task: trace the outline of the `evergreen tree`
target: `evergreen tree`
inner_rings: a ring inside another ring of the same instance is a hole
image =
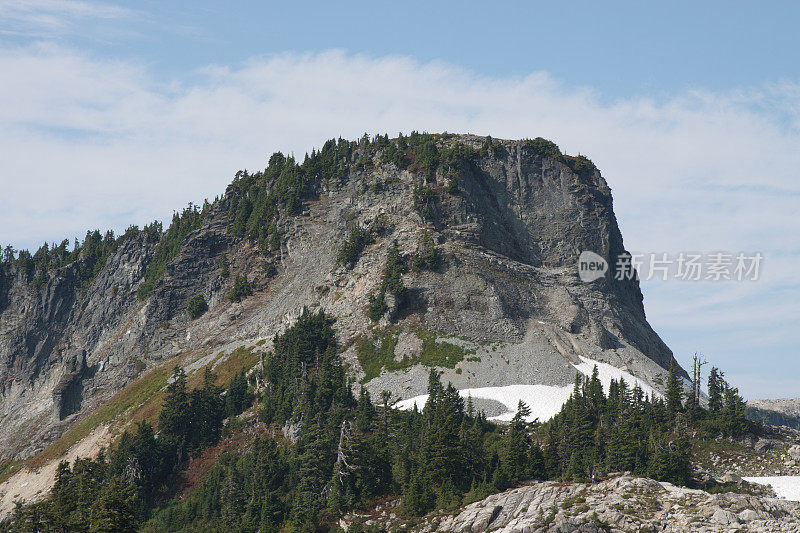
[[[745,403],[738,393],[738,389],[730,387],[726,382],[724,385],[724,393],[722,417],[725,431],[728,435],[737,436],[743,433],[747,430],[747,422],[745,416]]]
[[[176,366],[173,372],[172,381],[168,386],[162,410],[159,415],[159,428],[162,440],[171,453],[176,468],[183,459],[189,433],[189,419],[187,415],[190,411],[189,396],[186,389],[186,375],[182,368]]]
[[[247,378],[243,369],[232,378],[225,395],[225,410],[227,416],[236,416],[246,409],[249,405],[251,400],[248,390]]]
[[[712,367],[708,379],[708,397],[709,399],[708,406],[710,413],[716,413],[722,410],[723,404],[722,394],[723,388],[722,372],[721,374],[717,367]]]
[[[681,379],[678,374],[678,367],[674,358],[672,358],[670,364],[668,379],[666,387],[666,391],[667,409],[672,417],[683,409],[682,399],[683,395],[683,389]]]
[[[214,443],[219,439],[222,423],[225,413],[225,405],[220,395],[221,389],[214,384],[215,376],[207,366],[204,371],[203,386],[189,393],[189,408],[188,412],[189,430],[187,436],[187,442],[190,453],[194,453],[207,446]]]
[[[138,509],[138,497],[135,487],[119,478],[113,477],[105,484],[91,508],[91,524],[89,531],[93,533],[114,533],[118,532],[124,533],[137,531],[138,523],[137,513]]]
[[[529,454],[531,444],[526,420],[530,413],[530,409],[521,399],[518,404],[517,412],[512,419],[506,437],[506,441],[504,447],[505,453],[503,459],[503,467],[506,471],[510,481],[514,482],[525,478],[530,473]]]

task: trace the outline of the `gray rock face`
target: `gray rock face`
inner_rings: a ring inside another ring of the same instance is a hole
[[[789,417],[800,418],[800,399],[795,398],[793,399],[787,398],[785,399],[770,399],[748,400],[748,406],[754,407],[781,413]]]
[[[760,532],[796,531],[800,522],[800,504],[783,500],[728,493],[714,496],[703,491],[682,488],[648,479],[623,476],[592,484],[547,482],[530,484],[488,497],[465,507],[454,514],[429,516],[423,522],[407,529],[418,532],[449,531],[457,533],[508,532],[589,532],[612,531],[631,532],[660,531],[722,532],[742,530]],[[385,511],[379,518],[372,521],[389,531],[396,527],[403,528],[404,524]],[[343,524],[348,525],[356,517],[346,517]]]
[[[318,198],[305,203],[303,215],[279,219],[282,246],[268,257],[279,269],[271,280],[261,274],[262,253],[255,244],[228,234],[228,197],[216,203],[200,228],[189,235],[147,301],[135,296],[156,245],[143,236],[125,242],[111,257],[88,289],[76,289],[70,265],[62,269],[38,292],[14,272],[6,273],[0,323],[0,459],[26,459],[125,386],[144,368],[178,363],[188,367],[240,346],[269,345],[274,334],[290,324],[302,306],[322,308],[334,318],[345,361],[358,378],[363,377],[354,343],[374,326],[365,313],[370,295],[379,289],[386,252],[394,240],[409,257],[426,237],[436,244],[445,262],[436,272],[410,271],[402,277],[409,290],[408,304],[386,320],[402,333],[424,330],[466,345],[475,355],[443,375],[460,388],[524,383],[570,385],[580,356],[615,364],[660,388],[673,355],[647,322],[637,281],[605,277],[588,284],[578,280],[576,262],[581,250],[593,250],[612,264],[625,247],[613,212],[610,188],[597,170],[576,173],[560,161],[534,154],[522,141],[501,141],[501,150],[472,160],[458,178],[459,194],[446,193],[447,176],[435,175],[430,185],[437,199],[434,220],[425,220],[413,209],[413,189],[424,177],[381,161],[379,152],[366,172],[356,165],[361,149],[355,150],[344,180],[318,180]],[[336,254],[351,219],[370,227],[380,217],[388,228],[349,270],[336,263]],[[373,393],[388,388],[397,399],[424,393],[427,369],[419,366],[375,378],[366,385]],[[226,298],[237,273],[248,273],[255,294],[236,304]],[[209,304],[209,311],[194,321],[185,314],[186,299],[201,293]],[[484,138],[458,136],[439,140],[441,147],[457,142],[479,149]],[[230,259],[230,277],[221,277],[217,261],[223,252]],[[86,350],[85,368],[76,375],[73,353]],[[413,338],[400,347],[411,355],[421,347]]]

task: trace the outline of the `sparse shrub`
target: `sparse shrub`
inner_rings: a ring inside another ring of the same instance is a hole
[[[187,312],[190,318],[193,320],[199,317],[203,314],[208,310],[208,306],[206,301],[203,295],[198,294],[193,296],[188,299],[187,304]]]
[[[432,189],[426,185],[416,185],[413,191],[413,207],[425,220],[432,220],[435,215],[435,210],[436,196]]]
[[[371,232],[378,236],[383,236],[391,232],[392,228],[391,224],[388,219],[388,216],[384,213],[380,213],[375,219],[372,224],[371,228]]]
[[[404,302],[406,296],[407,290],[402,281],[402,275],[406,270],[405,262],[400,253],[397,241],[394,241],[387,254],[382,283],[381,288],[381,292],[390,292],[396,297],[398,308],[400,308]]]
[[[219,272],[221,277],[227,278],[229,274],[229,263],[228,259],[227,254],[223,253],[218,260]]]
[[[233,302],[239,302],[248,296],[252,294],[252,288],[246,274],[241,275],[237,275],[234,282],[234,285],[229,294],[229,299]]]
[[[364,248],[373,240],[370,232],[359,225],[359,224],[355,223],[351,225],[348,237],[342,245],[339,251],[338,258],[339,263],[348,267],[352,267],[358,260]]]
[[[135,363],[134,364],[134,375],[137,376],[143,372],[147,367],[146,363],[140,359],[136,359]]]
[[[385,301],[385,292],[382,291],[377,294],[370,295],[369,300],[368,315],[371,320],[376,321],[380,320],[388,309],[388,307]]]
[[[418,248],[413,261],[413,267],[418,270],[429,270],[434,271],[438,269],[442,262],[442,257],[438,250],[429,237],[426,234],[423,238],[422,242]]]
[[[266,277],[271,278],[277,275],[277,269],[275,265],[270,260],[264,259],[262,263],[262,271]]]

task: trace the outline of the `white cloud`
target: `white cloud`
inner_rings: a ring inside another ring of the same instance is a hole
[[[0,242],[28,246],[81,234],[88,228],[140,224],[166,216],[187,202],[221,194],[237,168],[262,168],[272,150],[302,154],[333,136],[356,138],[364,132],[432,131],[470,132],[504,138],[547,136],[570,153],[584,153],[595,161],[614,190],[616,210],[628,248],[646,252],[715,251],[760,251],[765,254],[763,279],[752,287],[722,284],[646,287],[658,300],[647,299],[648,315],[658,330],[660,319],[678,334],[696,323],[725,326],[734,334],[755,319],[783,347],[800,340],[796,331],[769,329],[771,324],[799,323],[795,266],[800,255],[800,232],[795,216],[800,190],[797,174],[800,167],[800,88],[791,84],[747,88],[726,94],[692,92],[662,99],[642,98],[605,103],[589,89],[567,87],[540,71],[523,77],[491,78],[439,62],[421,63],[409,58],[352,56],[338,51],[307,55],[287,54],[256,58],[237,66],[210,65],[186,79],[156,80],[141,64],[100,60],[52,44],[13,49],[0,49],[0,72],[6,73],[0,87],[0,186]],[[683,349],[680,339],[666,338]]]

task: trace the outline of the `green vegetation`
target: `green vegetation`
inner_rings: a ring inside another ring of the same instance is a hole
[[[320,181],[325,180],[339,181],[345,177],[354,150],[358,147],[357,143],[332,139],[325,143],[321,151],[313,151],[301,164],[279,152],[271,156],[265,169],[252,174],[245,170],[239,171],[226,191],[226,196],[230,198],[229,217],[229,229],[232,234],[253,239],[272,251],[280,247],[280,237],[276,225],[282,209],[289,217],[300,214],[303,200],[312,198]]]
[[[347,239],[343,242],[338,254],[337,260],[339,264],[343,265],[350,268],[358,261],[362,252],[367,245],[373,242],[371,233],[356,223],[350,225],[349,233]]]
[[[459,183],[457,178],[451,177],[448,181],[447,189],[446,190],[448,194],[455,195],[459,194]]]
[[[558,146],[553,142],[538,136],[534,139],[526,139],[524,142],[524,146],[532,151],[536,155],[543,157],[547,157],[561,161],[563,156]]]
[[[226,392],[225,397],[225,412],[228,417],[236,416],[250,406],[253,400],[252,396],[248,390],[248,383],[245,371],[243,370],[234,375]]]
[[[397,341],[397,337],[387,332],[375,334],[377,345],[371,341],[362,337],[358,340],[357,351],[359,363],[365,373],[365,377],[361,381],[365,383],[380,375],[382,370],[392,371],[407,368],[411,364],[405,359],[400,362],[394,360],[394,351]]]
[[[396,310],[400,310],[406,302],[407,290],[402,281],[402,274],[407,270],[404,258],[400,253],[397,241],[394,241],[388,251],[385,263],[381,286],[379,292],[370,296],[368,309],[367,313],[371,320],[376,321],[380,319],[388,309],[386,302],[386,294],[391,293],[395,298],[396,306]]]
[[[48,462],[61,456],[74,444],[87,436],[96,428],[103,424],[109,423],[129,409],[140,405],[146,402],[156,395],[166,384],[171,372],[169,364],[165,364],[155,368],[143,376],[134,381],[113,396],[105,403],[85,418],[77,423],[43,451],[30,460],[27,465],[31,469],[39,468]]]
[[[546,435],[544,455],[548,476],[586,479],[598,470],[613,471],[627,471],[686,486],[690,478],[690,448],[685,425],[663,400],[646,398],[638,386],[630,390],[624,381],[612,381],[607,397],[604,393],[595,370],[591,378],[586,380],[577,379],[572,395],[559,414],[547,423],[543,431]]]
[[[690,483],[691,457],[689,434],[693,434],[702,439],[713,439],[722,434],[735,438],[756,428],[744,418],[744,403],[737,391],[722,380],[716,369],[709,378],[724,390],[722,405],[708,410],[691,401],[684,402],[677,366],[673,361],[667,383],[665,399],[647,398],[637,386],[630,390],[624,381],[612,381],[608,395],[604,395],[595,371],[589,381],[577,381],[571,398],[556,417],[546,424],[542,430],[547,436],[545,443],[545,462],[549,476],[563,475],[584,478],[600,468],[609,471],[631,471],[635,474],[684,485]]]
[[[483,144],[479,150],[479,155],[484,158],[490,154],[496,158],[502,157],[503,153],[503,148],[501,142],[495,142],[490,135],[485,138],[485,139]]]
[[[391,409],[387,392],[375,406],[365,389],[356,395],[342,365],[331,318],[305,309],[294,325],[273,338],[273,350],[265,360],[265,389],[257,395],[249,386],[246,370],[259,358],[251,348],[241,347],[226,357],[222,354],[190,377],[164,364],[138,379],[65,434],[28,466],[34,468],[59,455],[95,428],[127,411],[138,424],[101,457],[60,464],[53,493],[36,504],[18,505],[10,521],[0,524],[0,530],[145,531],[185,530],[304,531],[335,529],[343,513],[361,510],[381,500],[401,499],[400,513],[412,518],[436,509],[451,510],[527,479],[586,479],[599,470],[627,470],[680,484],[690,483],[691,433],[703,436],[738,435],[753,428],[744,420],[742,400],[717,371],[708,386],[714,398],[709,410],[683,398],[676,366],[671,369],[666,400],[645,397],[641,390],[613,380],[606,396],[596,374],[576,381],[572,395],[559,414],[544,425],[526,422],[531,410],[520,401],[517,414],[506,427],[489,422],[432,368],[428,380],[428,402],[422,410],[402,411]],[[385,135],[357,142],[331,141],[300,164],[276,153],[264,173],[240,173],[229,189],[230,232],[259,241],[261,251],[279,248],[278,211],[290,216],[300,213],[303,200],[313,196],[318,179],[340,179],[355,156],[366,169],[377,154],[396,165],[419,169],[429,181],[438,175],[454,176],[470,162],[474,149],[440,146],[439,137],[416,133],[391,142]],[[414,364],[453,368],[472,351],[438,339],[435,333],[417,330],[422,346],[419,356],[395,361],[396,329],[358,340],[357,355],[368,378]],[[192,458],[215,456],[225,417],[235,417],[255,404],[262,427],[233,419],[227,433],[260,431],[253,445],[224,452],[194,490],[175,497],[184,469]],[[199,224],[204,214],[190,208],[175,219],[165,234],[153,227],[160,240],[146,278],[151,292],[192,228]],[[402,277],[409,264],[395,241],[388,251],[380,290],[370,302],[370,316],[384,316],[389,293],[402,305],[408,296]],[[11,262],[0,262],[0,294],[11,272],[24,274],[31,283],[46,283],[33,257],[11,253]],[[410,264],[415,268],[436,268],[440,260],[433,244],[419,247]],[[85,247],[86,272],[94,272],[106,252],[101,238],[94,253]],[[236,276],[230,298],[239,301],[253,290],[245,274]],[[564,158],[554,144],[536,138],[528,148]],[[500,158],[503,146],[487,138],[484,145],[487,154]],[[588,164],[578,158],[561,159],[585,172]],[[425,207],[426,188],[436,198],[429,185],[419,185],[420,206]],[[220,273],[228,276],[227,256],[220,256]],[[543,521],[553,522],[556,508]],[[580,496],[569,507],[583,505]]]
[[[388,307],[385,301],[385,292],[380,292],[369,296],[368,316],[373,321],[377,321],[381,319],[388,309]]]
[[[434,181],[436,169],[439,165],[439,152],[434,138],[427,137],[415,147],[414,154],[414,163],[417,170],[424,173],[426,181]]]
[[[432,189],[426,185],[416,185],[413,191],[413,208],[426,220],[433,220],[436,216],[437,211],[436,202],[437,201],[436,196]]]
[[[221,277],[226,278],[228,277],[230,272],[229,269],[229,261],[226,253],[224,253],[219,256],[218,261],[219,273]]]
[[[405,369],[417,364],[421,364],[432,367],[454,368],[458,362],[463,361],[466,355],[475,352],[457,345],[443,341],[438,341],[436,333],[418,329],[414,332],[422,341],[422,345],[419,355],[412,357],[405,356],[399,361],[394,358],[394,350],[397,342],[398,336],[391,331],[375,332],[372,340],[363,337],[358,340],[357,353],[359,363],[365,374],[361,382],[365,383],[380,375],[383,370],[394,371]]]
[[[2,260],[0,260],[0,311],[6,306],[8,293],[10,290],[11,283],[10,272],[8,275],[5,270],[8,268]]]
[[[402,281],[402,274],[407,270],[404,259],[400,253],[397,241],[394,241],[388,251],[385,263],[381,288],[381,292],[390,292],[396,297],[398,304],[398,308],[401,307],[407,294],[407,290]]]
[[[239,302],[252,294],[252,288],[250,283],[246,274],[236,275],[233,287],[228,296],[230,301],[235,302]]]
[[[112,475],[108,463],[104,460],[77,459],[71,467],[64,462],[59,465],[51,493],[44,502],[28,506],[16,505],[12,517],[13,531],[108,531],[131,532],[136,531],[141,504],[134,485],[124,480],[118,475]]]
[[[444,341],[437,341],[437,334],[419,329],[415,332],[423,342],[418,362],[427,366],[436,366],[448,368],[455,368],[456,364],[462,361],[467,354],[475,353],[475,350],[468,350],[460,346]]]
[[[274,263],[266,259],[262,261],[262,272],[267,278],[271,278],[277,275],[277,268]]]
[[[10,521],[0,524],[1,531],[135,531],[159,502],[173,493],[173,488],[187,457],[196,455],[219,439],[224,416],[228,413],[237,414],[248,407],[251,399],[246,390],[241,391],[244,373],[236,374],[227,391],[237,400],[226,402],[221,395],[221,389],[215,384],[216,378],[207,367],[202,378],[202,386],[187,391],[187,379],[182,370],[176,367],[164,396],[164,406],[158,416],[158,435],[148,422],[138,423],[134,432],[124,432],[115,447],[106,454],[102,453],[95,459],[79,459],[71,466],[63,461],[59,464],[53,489],[45,499],[30,505],[17,505]]]
[[[188,299],[187,304],[187,313],[192,320],[198,318],[208,310],[208,306],[206,301],[203,295],[194,295]]]
[[[574,156],[563,154],[557,145],[551,141],[538,137],[532,140],[528,139],[524,141],[524,146],[538,156],[543,157],[549,157],[566,165],[574,172],[582,176],[586,176],[596,171],[596,167],[591,160],[582,155]]]
[[[413,267],[417,270],[425,270],[436,271],[441,265],[443,260],[439,251],[428,235],[425,235],[417,250],[414,255],[412,263]]]
[[[21,461],[7,460],[0,463],[0,483],[2,483],[7,479],[17,472],[24,463]]]
[[[306,157],[301,164],[279,152],[270,156],[266,169],[253,173],[243,170],[238,172],[226,191],[230,233],[255,240],[265,255],[280,249],[282,237],[278,228],[282,211],[288,216],[298,215],[302,208],[302,202],[313,198],[321,182],[328,181],[343,181],[352,167],[368,168],[376,158],[382,163],[392,163],[400,169],[409,169],[424,175],[424,182],[414,189],[414,207],[426,220],[435,220],[437,213],[437,192],[427,184],[435,181],[438,176],[446,179],[448,193],[454,195],[459,193],[459,177],[472,166],[477,157],[502,157],[503,145],[488,136],[477,150],[453,140],[453,135],[412,132],[409,136],[400,135],[396,140],[389,140],[388,135],[364,136],[358,141],[332,139]],[[140,229],[133,225],[118,239],[109,231],[103,235],[98,231],[88,232],[82,244],[75,241],[71,251],[69,241],[43,246],[33,254],[24,249],[18,252],[7,246],[0,258],[0,307],[4,306],[11,282],[17,274],[34,288],[41,288],[51,279],[56,269],[74,263],[76,284],[80,288],[86,288],[106,263],[108,257],[126,240],[140,234],[158,243],[137,294],[141,300],[149,297],[166,270],[166,265],[176,256],[189,233],[198,227],[210,212],[211,204],[204,202],[203,209],[190,205],[180,213],[175,213],[170,227],[164,232],[159,221]],[[542,138],[524,141],[525,148],[540,156],[556,159],[583,176],[596,171],[594,164],[584,156],[569,156],[561,153],[557,145]],[[225,277],[228,271],[227,256],[220,257],[220,273]]]

